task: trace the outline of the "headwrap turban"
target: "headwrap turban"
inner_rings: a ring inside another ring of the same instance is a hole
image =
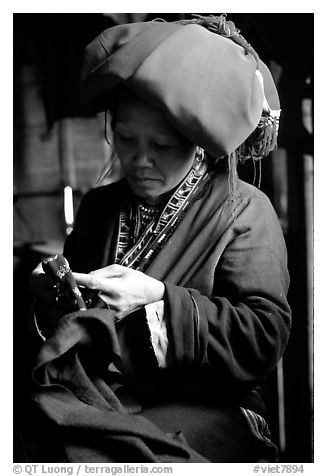
[[[117,86],[124,85],[143,99],[163,111],[168,122],[191,141],[204,149],[213,156],[218,157],[229,154],[242,144],[257,127],[264,109],[279,110],[279,102],[277,92],[271,75],[266,65],[247,49],[228,38],[215,33],[196,23],[165,22],[153,21],[115,26],[104,31],[87,46],[84,59],[81,88],[81,104],[84,111],[95,112],[107,109],[115,98]]]

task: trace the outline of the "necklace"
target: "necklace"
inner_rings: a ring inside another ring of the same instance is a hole
[[[147,226],[153,219],[157,214],[159,210],[159,208],[155,206],[146,206],[142,204],[139,204],[139,211],[140,225],[140,229],[138,230],[138,234],[142,233],[143,231]]]

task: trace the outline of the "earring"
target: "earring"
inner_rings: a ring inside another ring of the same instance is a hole
[[[201,147],[197,146],[197,147],[194,160],[194,166],[197,171],[201,166],[204,160],[204,151]]]

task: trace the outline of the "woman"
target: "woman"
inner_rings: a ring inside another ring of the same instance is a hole
[[[222,17],[175,23],[150,22],[119,26],[105,31],[87,47],[83,87],[84,106],[111,111],[114,145],[124,176],[121,181],[91,190],[82,201],[73,231],[67,239],[63,253],[90,308],[51,320],[49,309],[55,309],[53,280],[36,270],[32,281],[47,312],[37,314],[37,325],[46,336],[34,369],[35,401],[46,415],[60,427],[68,461],[192,461],[229,462],[272,461],[276,455],[267,430],[259,387],[264,377],[274,369],[286,346],[290,325],[290,312],[286,297],[288,286],[285,245],[277,217],[267,197],[254,187],[237,179],[236,166],[238,159],[262,159],[275,145],[279,101],[270,73],[233,25]]]

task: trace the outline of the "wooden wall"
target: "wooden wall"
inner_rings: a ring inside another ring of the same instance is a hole
[[[14,129],[14,238],[16,245],[23,242],[34,243],[48,241],[54,241],[62,242],[65,236],[65,226],[63,210],[63,185],[73,185],[76,209],[82,194],[92,187],[103,165],[108,152],[104,137],[104,119],[103,115],[90,118],[67,118],[57,121],[51,130],[47,129],[46,119],[43,102],[41,96],[41,79],[35,65],[20,65],[16,72],[16,79],[19,83],[19,97],[15,97],[15,110],[20,112],[19,117]]]

